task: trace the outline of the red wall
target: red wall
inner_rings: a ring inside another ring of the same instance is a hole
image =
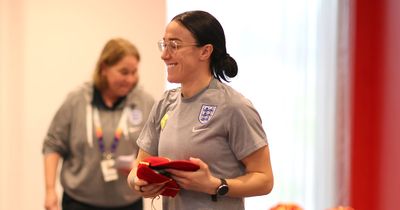
[[[400,0],[354,0],[352,7],[352,49],[353,53],[351,70],[352,84],[352,99],[351,110],[352,114],[351,131],[351,147],[351,192],[350,205],[357,210],[379,210],[400,209]]]

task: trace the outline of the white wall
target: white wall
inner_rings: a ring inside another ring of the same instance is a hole
[[[129,39],[138,47],[142,55],[142,60],[140,65],[141,83],[155,98],[159,97],[164,89],[165,81],[165,73],[163,63],[155,43],[162,37],[165,25],[165,0],[160,0],[149,3],[138,0],[87,0],[83,1],[75,0],[54,1],[46,0],[0,0],[0,165],[0,210],[12,209],[16,210],[43,209],[44,191],[43,162],[41,152],[42,141],[53,115],[69,91],[83,82],[89,80],[94,66],[102,47],[109,38],[120,36]]]

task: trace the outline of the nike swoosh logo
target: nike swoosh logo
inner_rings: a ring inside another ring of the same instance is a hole
[[[203,131],[209,129],[207,128],[197,128],[193,127],[192,130],[193,133],[195,133]]]

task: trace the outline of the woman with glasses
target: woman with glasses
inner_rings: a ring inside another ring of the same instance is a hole
[[[44,141],[43,148],[45,167],[45,183],[46,187],[45,210],[59,210],[59,201],[56,189],[57,168],[62,159],[60,179],[64,192],[62,198],[62,210],[142,210],[142,199],[140,195],[132,194],[126,183],[127,176],[133,165],[133,161],[137,154],[138,148],[136,141],[148,117],[154,102],[153,98],[139,86],[139,68],[140,55],[136,47],[126,39],[116,38],[108,41],[104,47],[97,62],[94,72],[92,82],[88,82],[70,93],[55,115]]]
[[[151,112],[148,120],[137,142],[140,148],[137,160],[137,164],[142,160],[151,156],[165,157],[171,160],[189,160],[201,168],[194,172],[167,169],[170,177],[176,181],[181,189],[175,197],[163,197],[163,210],[211,209],[226,209],[235,210],[244,209],[244,197],[268,194],[273,188],[273,176],[270,161],[267,139],[259,115],[249,100],[223,82],[227,82],[237,75],[238,69],[236,62],[227,52],[225,44],[225,37],[223,29],[219,22],[209,13],[202,11],[189,11],[175,16],[167,26],[162,40],[158,42],[161,56],[167,67],[168,74],[167,78],[170,83],[180,83],[181,87],[166,91],[162,98],[156,103]],[[156,197],[163,192],[165,183],[151,184],[136,177],[136,168],[134,168],[128,178],[128,183],[133,191],[145,197]]]

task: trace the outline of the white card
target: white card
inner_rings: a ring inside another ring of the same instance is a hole
[[[113,181],[118,179],[118,174],[116,169],[114,168],[115,164],[115,160],[113,159],[106,159],[101,161],[101,167],[103,175],[104,181],[107,182]]]

